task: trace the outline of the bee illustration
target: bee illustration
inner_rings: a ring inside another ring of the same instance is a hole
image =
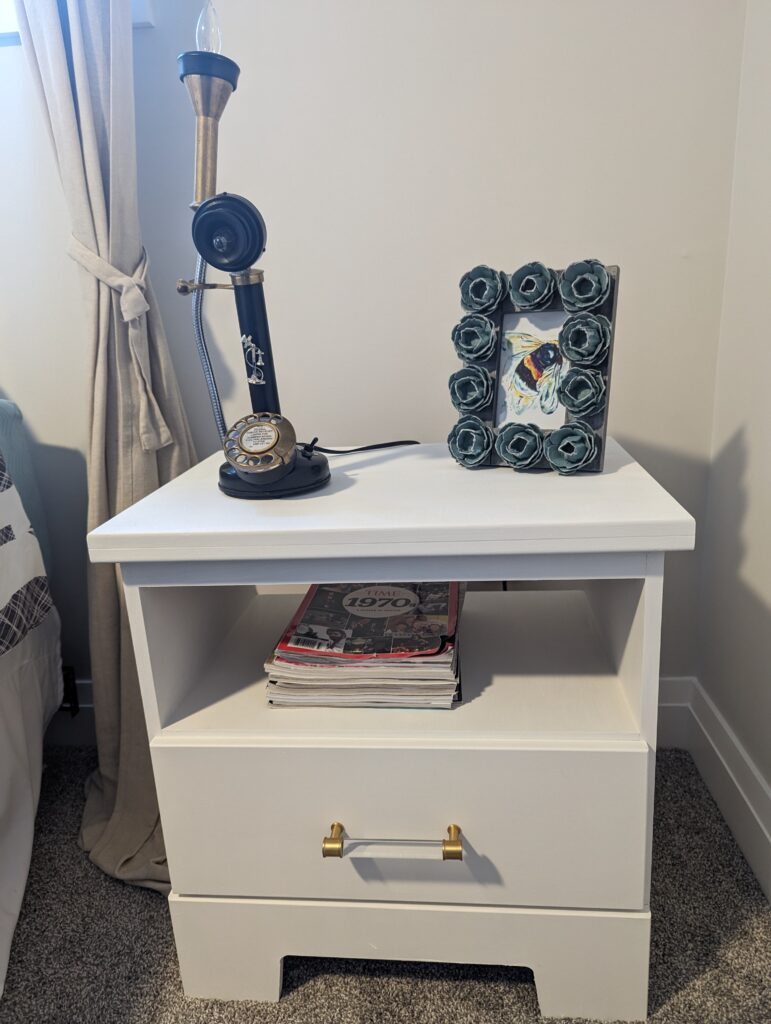
[[[504,380],[510,412],[519,416],[537,400],[544,415],[554,413],[558,406],[558,388],[564,367],[562,355],[557,344],[525,333],[507,332],[505,338],[515,356]]]

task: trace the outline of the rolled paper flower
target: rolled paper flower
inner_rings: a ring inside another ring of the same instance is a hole
[[[587,467],[594,461],[598,453],[598,445],[596,435],[589,425],[580,421],[574,421],[555,430],[546,437],[544,444],[544,454],[551,467],[561,474],[568,475]]]
[[[481,313],[491,312],[497,307],[504,295],[504,278],[499,272],[485,265],[479,265],[464,274],[460,281],[461,304],[464,309],[474,312]]]
[[[564,307],[568,312],[577,312],[595,309],[605,301],[610,293],[611,279],[605,266],[597,260],[588,259],[570,264],[564,271],[559,281],[559,289]]]
[[[495,450],[502,460],[516,469],[527,469],[532,467],[541,460],[543,453],[543,435],[539,427],[533,424],[515,423],[508,423],[501,428],[495,442]]]
[[[483,409],[489,404],[492,397],[493,389],[492,378],[486,369],[475,366],[467,366],[452,374],[449,380],[449,387],[451,400],[456,409],[462,412],[473,412]]]
[[[556,281],[556,273],[541,262],[532,262],[522,266],[512,274],[509,283],[509,292],[512,302],[517,310],[525,311],[542,309],[549,305],[555,293]]]
[[[563,355],[572,365],[585,366],[596,366],[604,360],[609,350],[611,333],[611,324],[605,316],[588,313],[578,313],[567,318],[559,333],[558,344]]]
[[[558,395],[559,400],[568,411],[579,416],[590,416],[602,409],[606,400],[606,385],[604,377],[599,371],[577,367],[572,367],[563,377],[559,386]]]
[[[470,362],[484,362],[495,354],[498,330],[491,320],[480,314],[470,314],[462,318],[452,331],[452,339],[457,354],[460,358]]]
[[[453,458],[464,467],[471,468],[478,467],[491,453],[493,445],[493,434],[491,429],[478,417],[471,415],[464,415],[457,422],[448,436],[448,447]]]

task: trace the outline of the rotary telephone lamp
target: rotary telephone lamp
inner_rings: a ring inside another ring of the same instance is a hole
[[[179,76],[188,89],[196,116],[195,198],[192,237],[200,257],[195,281],[179,281],[177,288],[183,294],[194,294],[194,330],[226,461],[219,471],[219,488],[229,496],[250,499],[275,498],[299,494],[322,487],[331,479],[327,458],[311,444],[298,446],[293,425],[281,414],[263,286],[264,272],[254,266],[266,249],[266,225],[258,209],[247,198],[227,193],[216,194],[217,146],[219,121],[239,78],[239,65],[214,50],[219,48],[219,30],[214,9],[209,0],[200,17],[196,37],[199,50],[183,53],[178,59]],[[227,429],[224,420],[203,333],[201,305],[203,289],[233,288],[252,410]],[[206,264],[230,275],[230,285],[205,283]]]

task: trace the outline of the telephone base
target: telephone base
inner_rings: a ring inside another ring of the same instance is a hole
[[[254,482],[246,482],[237,475],[235,470],[228,462],[221,465],[219,473],[219,487],[222,492],[231,497],[249,500],[265,500],[300,495],[321,488],[329,482],[331,475],[327,458],[322,453],[315,451],[308,453],[298,446],[294,463],[287,474],[271,483],[267,478],[263,484],[256,473]]]

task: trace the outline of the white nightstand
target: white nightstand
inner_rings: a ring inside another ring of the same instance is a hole
[[[505,964],[532,967],[543,1015],[636,1020],[646,1017],[650,914],[648,908],[664,551],[694,547],[694,520],[614,442],[609,440],[604,474],[572,477],[461,470],[440,444],[334,458],[332,485],[312,496],[272,502],[236,501],[218,493],[216,454],[97,530],[88,537],[92,560],[121,563],[155,772],[173,890],[170,903],[184,989],[190,996],[274,1000],[280,996],[282,957],[297,955]],[[267,706],[262,665],[299,597],[256,592],[254,585],[452,579],[514,582],[506,593],[469,593],[461,627],[463,704],[452,711],[349,709],[276,709]],[[432,848],[368,847],[323,860],[320,845],[335,820],[353,837],[446,839],[448,824],[462,827],[463,861],[444,861]]]

